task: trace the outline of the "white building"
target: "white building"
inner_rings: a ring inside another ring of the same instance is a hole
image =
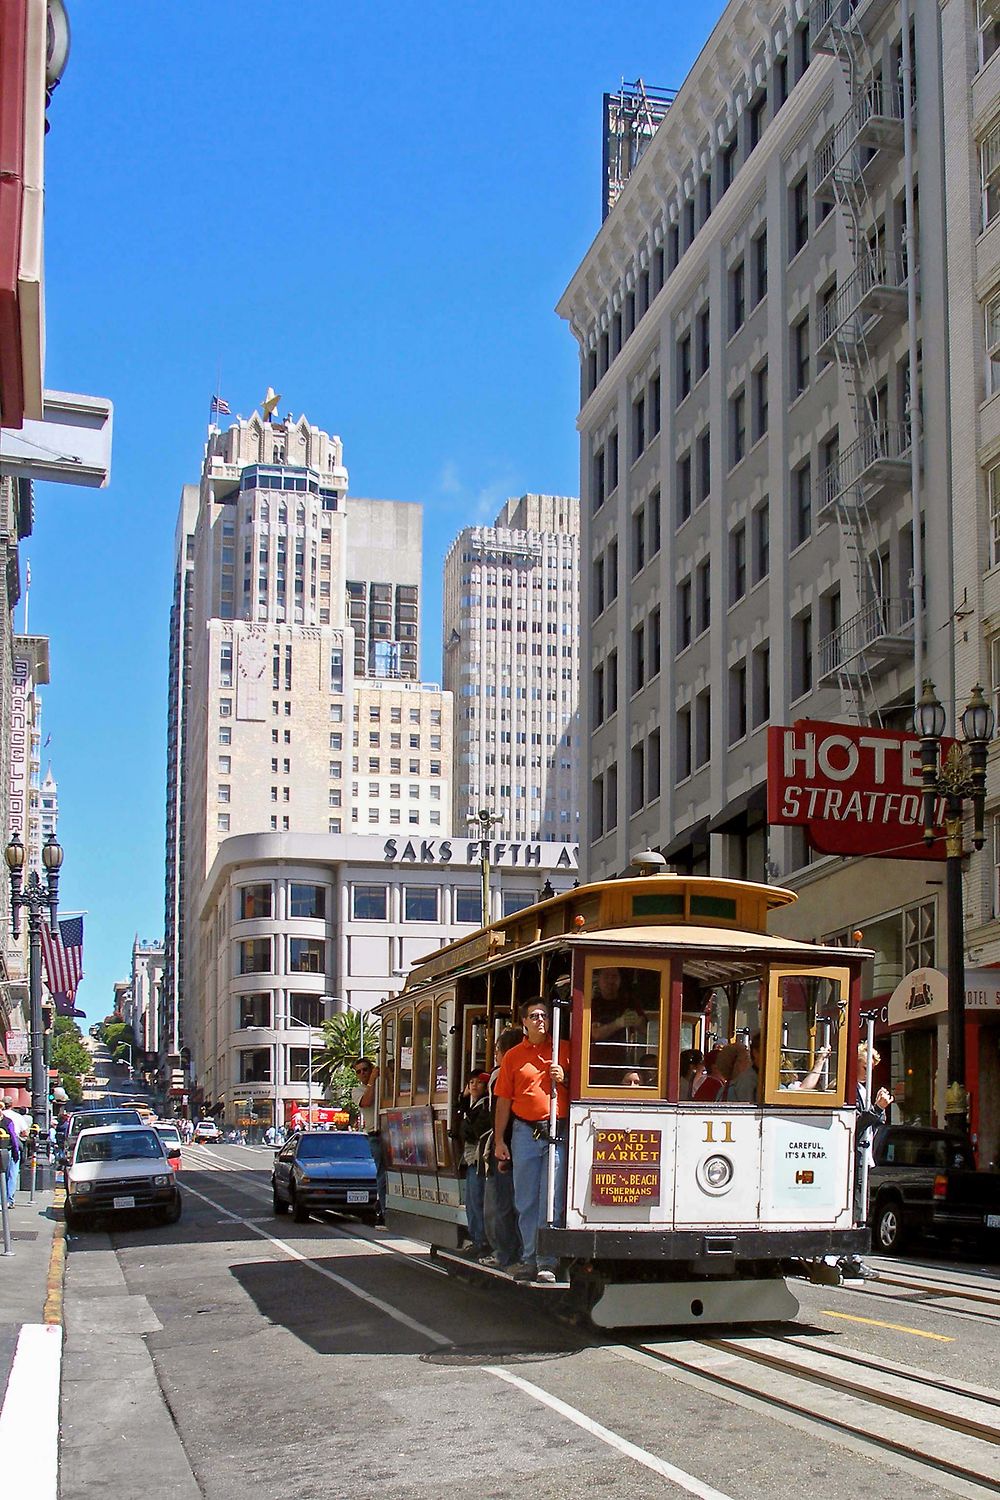
[[[344,1010],[366,1011],[402,986],[404,974],[416,958],[481,926],[480,844],[466,838],[410,837],[405,831],[389,837],[270,833],[233,837],[223,842],[196,898],[195,917],[199,934],[198,969],[203,978],[198,1107],[218,1109],[225,1123],[266,1127],[274,1117],[286,1124],[296,1107],[307,1103],[310,1040],[319,1047],[322,1037],[315,1029],[325,1017]],[[548,880],[555,893],[570,888],[577,874],[577,849],[573,843],[505,843],[492,846],[492,917],[507,916],[538,899]]]
[[[446,556],[444,582],[444,682],[454,701],[454,830],[465,830],[469,818],[487,807],[505,836],[516,839],[578,840],[581,739],[579,715],[580,652],[579,621],[580,579],[579,501],[573,497],[527,494],[507,502],[492,527],[465,527]]]
[[[812,855],[801,828],[766,826],[766,727],[807,718],[906,728],[924,674],[953,702],[953,529],[949,497],[949,383],[946,166],[941,21],[949,6],[838,0],[776,5],[731,0],[626,183],[558,306],[579,343],[584,655],[591,777],[582,844],[589,878],[624,872],[637,849],[652,844],[680,868],[780,882],[798,888],[800,900],[777,924],[792,935],[842,937],[859,928],[879,954],[868,984],[884,996],[909,969],[945,956],[943,870],[914,861],[852,861]],[[908,1088],[909,1118],[927,1117],[944,1102],[944,1055],[924,1040],[893,1036],[892,1085]]]
[[[269,833],[336,836],[351,831],[436,835],[446,831],[450,794],[451,698],[436,685],[417,681],[421,513],[419,505],[348,498],[341,440],[300,418],[265,420],[256,413],[224,430],[210,429],[200,485],[183,488],[175,544],[175,590],[171,614],[165,979],[159,1028],[161,1085],[177,1100],[184,1094],[184,1072],[201,1079],[215,1025],[191,907],[221,846],[233,836]]]

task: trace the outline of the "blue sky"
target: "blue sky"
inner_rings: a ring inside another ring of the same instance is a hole
[[[424,679],[440,680],[440,571],[446,548],[462,525],[490,521],[505,497],[529,490],[578,493],[576,345],[552,308],[600,225],[601,93],[637,76],[663,88],[680,85],[722,8],[574,0],[574,4],[320,3],[287,6],[256,0],[125,5],[119,0],[76,0],[70,63],[50,108],[46,168],[47,386],[107,395],[116,403],[112,482],[105,492],[37,485],[35,533],[22,548],[32,567],[30,630],[51,637],[52,683],[45,692],[44,729],[60,791],[64,909],[87,909],[86,976],[78,1001],[93,1020],[109,1010],[114,979],[128,975],[132,938],[162,936],[166,655],[172,545],[180,485],[197,479],[209,402],[217,383],[234,411],[248,415],[272,383],[289,409],[342,436],[352,493],[424,503]]]

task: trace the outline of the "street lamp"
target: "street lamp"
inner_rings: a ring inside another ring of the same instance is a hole
[[[306,1028],[308,1032],[307,1099],[307,1120],[310,1126],[312,1122],[313,1070],[313,1029],[312,1024],[288,1014],[285,1019],[288,1026],[297,1026]]]
[[[57,933],[58,892],[59,873],[64,852],[52,833],[42,849],[42,862],[47,876],[44,889],[37,870],[31,870],[25,883],[23,877],[26,850],[19,836],[15,833],[4,851],[11,884],[12,930],[15,940],[20,936],[20,914],[23,907],[28,916],[29,948],[30,1041],[32,1118],[48,1127],[48,1091],[45,1073],[41,987],[41,956],[40,939],[42,914],[47,910],[50,932]]]
[[[915,711],[915,726],[921,740],[922,816],[925,843],[931,845],[937,836],[935,817],[938,797],[943,800],[946,847],[946,890],[948,937],[947,964],[948,1006],[948,1082],[945,1117],[950,1127],[964,1132],[967,1128],[967,1096],[965,1086],[965,1031],[964,921],[961,880],[964,850],[963,833],[963,806],[969,800],[973,811],[973,847],[979,851],[985,842],[984,825],[988,744],[994,733],[994,713],[977,683],[960,720],[965,743],[955,742],[942,759],[940,746],[947,718],[930,679],[924,679],[923,692]]]
[[[488,808],[480,808],[476,814],[468,816],[468,823],[479,828],[480,861],[482,890],[481,899],[482,927],[488,927],[490,920],[490,842],[492,829],[499,820]]]

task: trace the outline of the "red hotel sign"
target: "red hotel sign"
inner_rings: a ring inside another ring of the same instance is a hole
[[[924,845],[921,808],[920,741],[916,735],[867,727],[803,720],[791,726],[773,726],[768,729],[768,823],[806,826],[812,847],[821,853],[917,859],[945,859],[944,837],[938,837],[930,847]],[[942,824],[943,810],[939,804],[935,813],[935,827]],[[942,741],[942,755],[946,754],[953,741]]]

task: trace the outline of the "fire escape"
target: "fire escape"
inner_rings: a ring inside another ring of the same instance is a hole
[[[886,338],[895,333],[907,317],[907,251],[886,243],[885,225],[878,220],[871,193],[904,153],[903,94],[899,79],[884,80],[868,41],[892,0],[813,0],[810,12],[812,51],[836,56],[846,82],[849,108],[814,154],[812,191],[818,202],[835,205],[845,229],[849,256],[849,274],[826,295],[819,314],[817,357],[836,360],[850,425],[845,446],[843,420],[839,440],[829,446],[818,476],[817,515],[822,519],[836,518],[857,610],[846,620],[838,620],[818,644],[818,679],[840,687],[842,714],[853,723],[881,722],[875,679],[913,651],[913,599],[889,596],[876,528],[882,509],[910,485],[910,399],[897,421],[888,409],[887,388],[878,381],[875,361]]]

